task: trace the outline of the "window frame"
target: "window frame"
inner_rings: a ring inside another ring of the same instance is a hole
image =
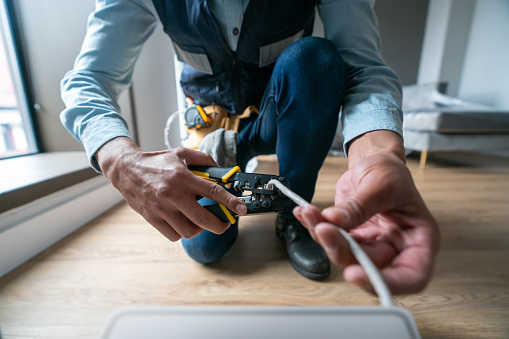
[[[37,106],[32,85],[29,65],[27,57],[25,42],[20,23],[19,9],[16,1],[10,0],[0,0],[0,15],[1,19],[0,26],[0,32],[6,51],[6,55],[18,104],[16,108],[20,113],[22,120],[22,126],[26,136],[28,147],[28,152],[23,154],[8,156],[0,159],[0,160],[36,154],[41,152],[41,146],[40,137],[37,126],[36,115],[35,115]]]

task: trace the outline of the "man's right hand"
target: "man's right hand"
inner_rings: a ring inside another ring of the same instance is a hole
[[[240,215],[244,215],[248,211],[244,203],[218,185],[197,176],[190,172],[186,166],[191,165],[218,166],[208,154],[184,148],[180,148],[155,152],[146,152],[137,147],[131,139],[123,137],[119,137],[109,141],[100,148],[96,154],[97,159],[104,174],[121,193],[131,208],[141,215],[161,233],[171,241],[177,241],[181,238],[192,238],[205,229],[217,234],[221,234],[229,227],[229,223],[223,223],[214,215],[198,204],[195,197],[199,195],[218,202]]]

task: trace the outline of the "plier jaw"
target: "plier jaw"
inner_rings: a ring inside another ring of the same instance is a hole
[[[286,209],[290,203],[290,199],[283,194],[277,187],[268,184],[269,180],[276,179],[289,188],[290,184],[286,178],[273,175],[254,173],[243,173],[238,166],[229,168],[221,167],[213,167],[189,166],[189,169],[195,174],[201,177],[214,182],[221,186],[230,193],[236,196],[246,204],[247,210],[247,215],[253,214],[270,213],[280,212]],[[202,205],[224,222],[235,223],[236,214],[228,209],[223,205],[216,202],[215,204]]]
[[[290,203],[290,199],[285,196],[277,187],[269,187],[268,182],[273,179],[276,179],[283,183],[285,186],[290,187],[290,183],[286,178],[273,175],[254,173],[236,173],[234,176],[233,191],[231,187],[226,189],[232,193],[242,191],[242,195],[238,198],[245,202],[248,210],[247,214],[277,212],[282,211],[287,208]]]

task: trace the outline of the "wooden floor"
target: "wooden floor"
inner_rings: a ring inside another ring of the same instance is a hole
[[[93,338],[97,336],[107,316],[118,308],[149,305],[378,305],[377,299],[343,280],[340,269],[335,268],[330,279],[324,282],[310,281],[297,274],[288,263],[284,248],[274,235],[273,215],[241,217],[241,234],[233,249],[218,263],[203,267],[187,258],[179,243],[173,244],[166,240],[125,205],[121,204],[107,213],[1,279],[0,284],[0,324],[4,338]],[[509,159],[473,156],[464,154],[432,154],[425,169],[419,170],[417,157],[409,159],[409,165],[419,189],[441,227],[442,244],[433,281],[423,293],[395,298],[395,303],[411,311],[424,338],[509,338]],[[340,157],[328,158],[320,174],[314,203],[323,208],[333,203],[335,181],[346,168],[346,160]],[[277,172],[275,158],[262,158],[258,172]]]

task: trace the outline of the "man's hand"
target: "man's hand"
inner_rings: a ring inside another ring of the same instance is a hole
[[[218,218],[197,203],[195,196],[200,195],[218,202],[240,215],[244,215],[247,209],[244,203],[218,185],[192,174],[187,168],[188,165],[218,166],[209,155],[204,153],[182,148],[156,152],[144,152],[135,145],[133,141],[127,138],[120,137],[110,141],[101,147],[96,155],[101,168],[104,174],[121,193],[129,205],[142,216],[170,241],[178,241],[181,237],[190,238],[198,234],[204,229],[219,234],[224,232],[230,225],[222,222]]]
[[[343,273],[345,280],[353,282],[370,291],[373,290],[366,275],[351,253],[346,242],[337,229],[337,226],[347,230],[369,256],[376,266],[380,268],[385,281],[393,293],[398,294],[418,292],[424,288],[431,277],[435,258],[439,248],[439,233],[437,224],[417,191],[410,173],[400,156],[402,152],[371,152],[365,150],[361,153],[357,153],[350,158],[348,171],[343,174],[336,186],[335,206],[327,208],[320,212],[315,206],[297,207],[293,213],[308,229],[315,240],[323,246],[332,262],[345,268]]]

